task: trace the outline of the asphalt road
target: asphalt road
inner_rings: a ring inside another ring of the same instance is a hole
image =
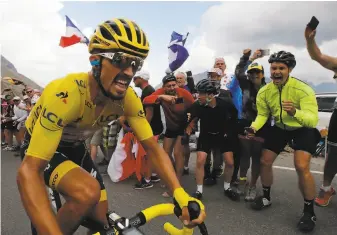
[[[282,168],[274,168],[274,183],[271,194],[273,201],[273,205],[265,211],[256,212],[251,210],[247,203],[243,200],[240,202],[233,202],[223,196],[223,184],[222,178],[216,186],[204,188],[204,201],[207,211],[207,217],[206,224],[208,228],[209,234],[216,235],[230,234],[241,235],[260,235],[269,234],[278,235],[303,234],[297,231],[296,226],[303,207],[303,200],[297,187],[297,181],[296,172],[283,167],[293,167],[293,158],[288,154],[282,154],[274,164]],[[30,223],[21,203],[16,183],[16,172],[20,163],[20,159],[10,152],[1,151],[1,234],[6,235],[19,235],[30,234]],[[109,204],[110,208],[114,210],[123,216],[132,216],[140,210],[157,203],[169,202],[171,201],[160,196],[163,190],[158,183],[154,188],[141,191],[134,190],[133,186],[136,181],[132,178],[116,184],[111,182],[108,176],[104,176],[105,184],[108,192]],[[328,208],[322,208],[316,207],[315,209],[318,220],[316,228],[311,234],[328,235],[336,234],[337,228],[337,197],[334,197]],[[163,223],[169,221],[176,225],[180,226],[179,221],[173,216],[156,219],[142,228],[143,233],[154,235],[165,234],[162,228]],[[193,171],[195,163],[195,155],[193,152],[190,163],[190,175],[183,178],[183,185],[189,193],[195,191],[195,183],[193,175]],[[322,171],[324,163],[322,159],[314,159],[312,163],[312,171]],[[322,175],[316,172],[314,175],[316,182],[318,188],[321,183]],[[81,227],[76,234],[85,234],[85,229]],[[336,178],[332,184],[337,187]],[[194,234],[200,234],[196,229]]]

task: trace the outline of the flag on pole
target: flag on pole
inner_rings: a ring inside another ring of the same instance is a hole
[[[66,47],[79,43],[86,43],[88,46],[89,40],[74,24],[67,15],[66,17],[66,35],[61,37],[59,46],[60,45],[62,47]]]
[[[179,34],[174,31],[173,31],[171,35],[171,40],[168,46],[169,60],[169,66],[166,71],[166,73],[171,73],[175,71],[180,68],[187,59],[189,56],[189,54],[187,50],[184,46],[186,41],[189,34],[183,35]]]

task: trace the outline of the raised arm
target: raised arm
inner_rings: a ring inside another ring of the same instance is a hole
[[[320,64],[325,68],[331,70],[336,73],[337,73],[337,57],[333,57],[323,54],[320,50],[315,40],[316,30],[313,30],[308,27],[306,27],[305,31],[305,35],[307,47],[308,52],[311,58],[316,61]]]

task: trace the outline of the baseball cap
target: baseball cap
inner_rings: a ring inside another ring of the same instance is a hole
[[[12,99],[15,100],[20,100],[22,99],[18,96],[16,96]]]
[[[24,97],[23,95],[23,100],[29,99],[29,98],[26,94]]]
[[[247,71],[248,73],[250,70],[254,70],[255,68],[255,70],[264,71],[264,70],[263,66],[257,63],[253,63],[249,65]]]
[[[208,70],[208,73],[215,73],[219,76],[222,76],[223,74],[221,69],[217,68],[212,68]]]
[[[145,70],[140,70],[142,71],[138,71],[134,76],[134,78],[137,77],[139,77],[147,81],[151,78],[150,77],[149,72]]]

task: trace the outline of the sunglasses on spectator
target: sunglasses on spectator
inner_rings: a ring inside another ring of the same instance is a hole
[[[144,60],[139,57],[131,55],[124,53],[119,53],[100,53],[96,55],[104,56],[103,57],[108,59],[110,63],[118,68],[123,71],[124,70],[130,67],[132,68],[133,73],[137,72],[138,71],[142,68]]]

